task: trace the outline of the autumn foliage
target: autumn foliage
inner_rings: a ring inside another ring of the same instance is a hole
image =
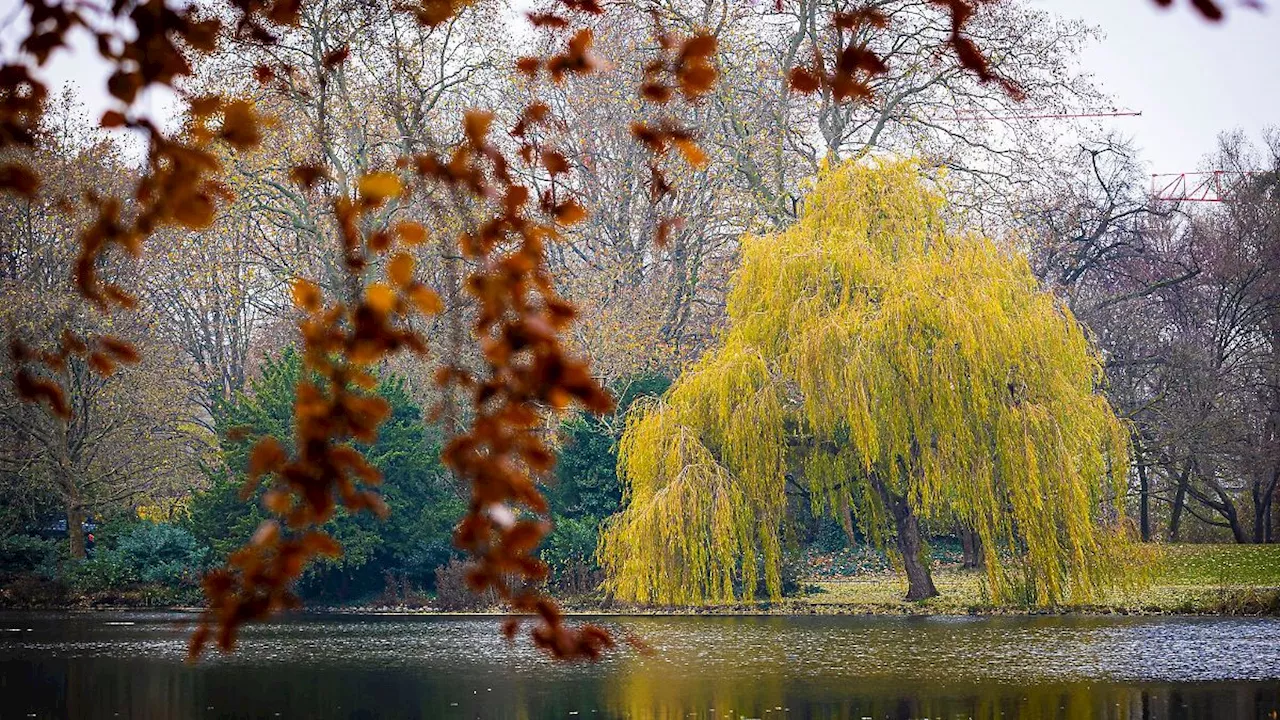
[[[518,180],[515,166],[540,168],[553,177],[569,172],[563,153],[534,141],[535,129],[555,122],[547,105],[533,101],[508,133],[516,149],[494,142],[493,114],[477,109],[461,118],[464,140],[447,153],[408,155],[359,179],[355,192],[330,199],[352,292],[331,298],[305,279],[293,286],[307,368],[315,379],[299,387],[292,455],[278,439],[264,438],[253,451],[250,484],[269,483],[265,504],[278,519],[264,523],[244,548],[205,581],[210,606],[191,646],[195,656],[214,638],[224,650],[233,646],[240,625],[297,603],[289,588],[313,557],[342,552],[335,541],[315,528],[341,505],[352,511],[385,512],[376,490],[379,475],[353,446],[374,436],[388,409],[366,393],[374,366],[398,353],[428,354],[430,348],[411,320],[440,312],[441,298],[415,278],[414,260],[404,250],[434,237],[433,229],[411,222],[380,228],[369,218],[380,206],[429,186],[446,189],[462,211],[481,206],[485,218],[446,240],[475,265],[464,286],[477,311],[471,332],[483,362],[479,373],[447,363],[436,380],[469,396],[473,411],[443,451],[446,463],[471,490],[470,508],[458,527],[456,543],[476,557],[469,581],[476,590],[495,589],[515,610],[539,616],[533,635],[539,647],[558,657],[595,657],[613,641],[598,627],[567,628],[552,601],[528,588],[547,571],[533,553],[547,526],[537,517],[547,509],[534,481],[552,465],[552,453],[535,429],[541,412],[576,407],[605,412],[612,403],[584,362],[567,354],[562,339],[575,310],[557,295],[545,263],[546,247],[589,210],[556,187],[537,195]],[[13,158],[36,145],[49,91],[34,72],[77,31],[88,32],[111,70],[106,89],[119,105],[101,118],[103,128],[130,128],[147,140],[143,171],[129,198],[86,193],[93,218],[82,231],[73,282],[82,297],[105,313],[126,311],[137,302],[127,289],[100,274],[100,259],[109,252],[141,257],[148,238],[165,227],[189,232],[209,227],[234,193],[218,180],[223,159],[259,146],[266,119],[243,98],[184,94],[191,122],[180,132],[169,136],[137,110],[137,101],[148,88],[178,86],[227,34],[268,46],[297,21],[308,0],[229,0],[215,12],[198,3],[145,0],[84,4],[23,0],[29,25],[17,58],[0,69],[0,189],[31,197],[43,191],[39,170]],[[32,338],[11,340],[17,394],[66,418],[72,411],[50,373],[74,354],[105,375],[139,359],[133,347],[112,337],[78,337],[68,332],[51,351],[37,351]],[[600,72],[589,22],[606,10],[594,0],[555,0],[527,17],[548,39],[546,56],[518,59],[517,69],[531,80],[556,82]],[[656,55],[635,93],[647,103],[697,102],[716,83],[716,37],[697,30],[680,37],[655,21]],[[830,22],[847,40],[838,58],[824,58],[817,52],[791,75],[791,85],[802,93],[827,88],[840,102],[864,99],[867,78],[882,71],[881,61],[856,38],[893,30],[872,7],[839,14]],[[631,123],[630,134],[656,158],[649,168],[654,199],[676,191],[655,160],[674,149],[694,168],[707,163],[694,129],[669,120]],[[953,18],[948,48],[960,65],[1016,95],[1018,89],[990,71],[980,48],[965,33],[966,23],[983,0],[932,0]],[[397,7],[426,27],[442,23],[467,6],[466,0],[417,0]],[[292,181],[310,191],[320,187],[329,170],[319,163],[298,163]],[[257,67],[253,81],[266,82],[289,68]],[[657,225],[658,243],[680,222],[672,216]],[[1222,15],[1211,0],[1192,3],[1208,18]],[[338,50],[324,59],[329,68],[341,66],[349,54]],[[372,268],[385,266],[385,278],[366,278]]]

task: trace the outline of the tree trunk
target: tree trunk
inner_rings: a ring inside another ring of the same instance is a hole
[[[1228,505],[1226,512],[1222,513],[1225,515],[1233,535],[1234,542],[1238,544],[1249,544],[1249,537],[1246,533],[1237,513],[1234,508]]]
[[[1265,481],[1260,480],[1255,482],[1252,491],[1254,506],[1253,541],[1260,544],[1270,542],[1271,521],[1270,521],[1272,504],[1276,488],[1280,485],[1280,470],[1277,470],[1273,476]]]
[[[918,519],[904,500],[900,506],[904,511],[894,511],[897,533],[897,547],[902,556],[909,584],[906,601],[921,601],[940,595],[933,582],[927,560],[923,555],[923,546],[919,530]]]
[[[909,584],[906,600],[911,601],[925,600],[940,595],[933,582],[928,564],[928,559],[924,557],[923,546],[918,520],[907,499],[890,490],[880,479],[873,474],[872,481],[894,520],[896,532],[896,546],[901,556]]]
[[[1150,505],[1150,484],[1144,456],[1138,435],[1134,433],[1135,463],[1139,480],[1139,516],[1140,534],[1142,542],[1149,542],[1151,538]]]
[[[963,524],[960,529],[960,537],[962,546],[963,568],[971,570],[982,569],[985,565],[984,554],[980,535],[970,527]]]
[[[1274,533],[1274,523],[1273,517],[1274,511],[1274,496],[1272,502],[1268,504],[1265,521],[1265,533],[1264,542],[1270,544],[1275,542]]]
[[[1180,525],[1185,504],[1186,498],[1187,487],[1189,479],[1189,464],[1179,478],[1171,515],[1169,534],[1169,541],[1175,543],[1179,541]]]
[[[838,511],[839,522],[846,536],[849,548],[856,547],[857,541],[850,503],[847,496],[842,493],[840,497]]]
[[[67,530],[70,546],[70,557],[83,560],[86,556],[85,536],[83,527],[84,517],[84,511],[76,505],[70,504],[67,509],[66,515],[67,519]]]

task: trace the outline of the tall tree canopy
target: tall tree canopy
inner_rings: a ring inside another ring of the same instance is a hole
[[[911,581],[910,599],[936,595],[921,556],[919,521],[958,519],[974,528],[983,541],[988,579],[997,598],[1026,587],[1040,604],[1089,597],[1118,569],[1120,536],[1107,528],[1121,511],[1115,498],[1127,469],[1127,431],[1099,390],[1103,379],[1099,358],[1071,313],[1038,285],[1025,260],[981,237],[954,231],[943,219],[945,199],[912,162],[845,163],[822,171],[795,226],[777,235],[746,238],[728,302],[728,326],[719,345],[681,376],[666,396],[632,414],[620,446],[619,469],[630,503],[607,527],[601,551],[610,590],[623,599],[682,604],[750,599],[762,574],[769,595],[780,595],[781,531],[788,477],[807,484],[820,509],[851,506],[872,538],[895,536]],[[1000,548],[1014,549],[1017,561],[1010,562]]]

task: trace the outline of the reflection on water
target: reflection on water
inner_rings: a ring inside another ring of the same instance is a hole
[[[248,630],[238,653],[190,666],[183,663],[190,617],[173,614],[95,613],[70,615],[0,614],[0,719],[33,717],[106,718],[705,718],[1125,718],[1280,718],[1280,619],[1102,618],[633,618],[605,620],[622,632],[636,632],[657,651],[651,657],[624,650],[595,665],[564,666],[544,660],[519,643],[509,646],[498,636],[498,618],[306,616]]]

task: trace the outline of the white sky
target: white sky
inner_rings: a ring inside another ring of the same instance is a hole
[[[1224,0],[1229,13],[1225,23],[1215,24],[1204,21],[1190,8],[1188,0],[1176,0],[1174,9],[1164,12],[1151,0],[1028,0],[1032,5],[1100,27],[1105,37],[1082,55],[1081,64],[1120,107],[1144,112],[1141,118],[1118,118],[1108,123],[1136,142],[1152,172],[1171,173],[1199,170],[1203,156],[1215,150],[1218,133],[1240,128],[1258,141],[1263,127],[1280,126],[1280,0],[1267,0],[1268,11],[1260,12],[1232,5],[1238,0]]]
[[[1202,21],[1185,0],[1175,0],[1175,10],[1162,12],[1152,0],[1027,0],[1032,5],[1100,27],[1106,36],[1082,55],[1081,64],[1120,107],[1144,112],[1141,118],[1118,118],[1106,122],[1136,142],[1151,172],[1180,172],[1200,169],[1203,157],[1214,149],[1219,132],[1240,128],[1256,139],[1268,125],[1280,126],[1280,0],[1266,0],[1271,11],[1262,13],[1233,5],[1242,0],[1224,0],[1229,8],[1228,21],[1216,25]],[[82,51],[57,53],[49,76],[60,84],[75,83],[95,116],[106,107],[104,68]],[[172,111],[169,97],[152,94],[142,105],[154,116],[164,117]],[[0,56],[9,56],[13,48],[13,28],[0,28]],[[0,0],[0,22],[12,17],[18,0]]]

